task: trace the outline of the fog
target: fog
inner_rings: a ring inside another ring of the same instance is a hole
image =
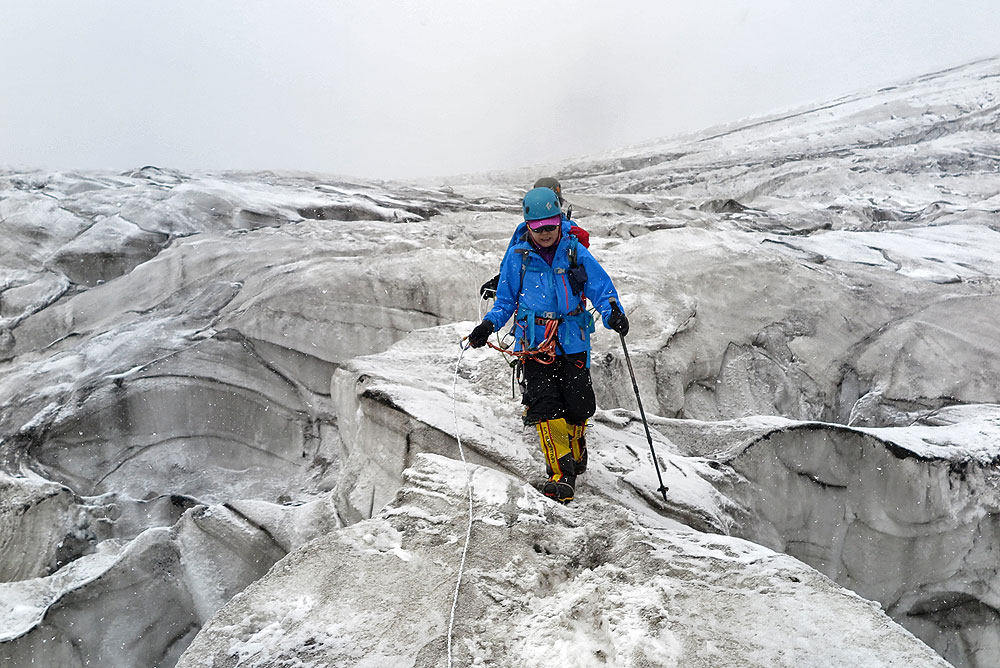
[[[987,0],[946,3],[905,1],[800,3],[772,0],[747,5],[736,2],[506,2],[502,3],[317,1],[288,3],[221,0],[209,3],[137,3],[115,0],[89,4],[57,0],[27,4],[6,2],[0,30],[0,79],[5,101],[0,107],[0,168],[125,169],[150,164],[183,169],[293,169],[384,178],[409,178],[503,169],[578,156],[831,98],[996,54],[1000,9]]]

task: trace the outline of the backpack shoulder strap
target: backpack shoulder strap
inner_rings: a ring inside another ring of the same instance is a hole
[[[519,286],[517,296],[518,294],[518,307],[520,302],[520,296],[523,289],[523,283],[529,261],[529,250],[525,249],[518,249],[515,251],[521,255],[521,264]]]
[[[570,268],[577,267],[577,260],[579,241],[575,234],[570,233],[569,238],[568,256],[569,258]]]

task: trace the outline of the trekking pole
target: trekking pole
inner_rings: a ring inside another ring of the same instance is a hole
[[[627,348],[624,334],[619,334],[623,351],[636,397],[639,410],[652,456],[654,465],[659,483],[659,488],[657,489],[661,494],[665,502],[667,501],[666,494],[668,488],[664,485],[656,456],[652,438],[641,400],[635,374],[633,368]]]

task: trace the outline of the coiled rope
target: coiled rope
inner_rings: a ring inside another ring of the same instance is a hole
[[[457,408],[457,384],[461,362],[467,347],[460,344],[461,350],[455,369],[452,392],[453,398],[453,414],[455,426],[455,435],[463,465],[465,469],[468,494],[468,525],[461,557],[451,610],[447,636],[447,647],[448,667],[452,668],[452,642],[459,592],[463,577],[468,550],[470,544],[473,519],[473,496],[471,475],[465,455],[459,431]]]
[[[551,364],[556,360],[558,342],[557,337],[559,320],[547,319],[545,323],[544,339],[535,349],[516,351],[498,346],[487,340],[486,345],[495,350],[521,361],[531,359],[542,364]]]

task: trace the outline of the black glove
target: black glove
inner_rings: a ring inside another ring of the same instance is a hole
[[[469,345],[473,348],[479,348],[483,346],[487,343],[489,335],[494,331],[494,325],[491,321],[484,319],[480,324],[476,326],[468,336]]]
[[[500,278],[500,274],[498,274],[483,284],[480,288],[480,293],[483,300],[491,299],[495,299],[496,293]]]
[[[608,320],[609,327],[623,336],[627,334],[629,330],[629,323],[627,318],[620,309],[617,303],[613,301],[611,304],[612,312]]]

